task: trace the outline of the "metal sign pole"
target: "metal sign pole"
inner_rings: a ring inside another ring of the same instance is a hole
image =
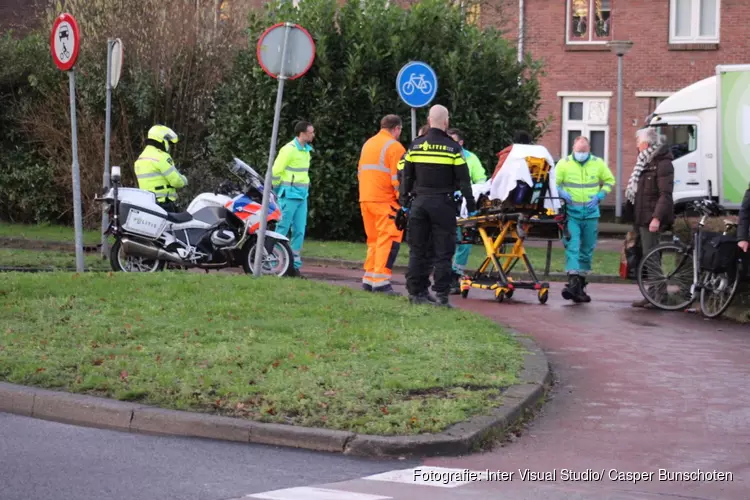
[[[263,191],[260,226],[257,239],[253,275],[257,277],[261,276],[262,264],[262,256],[264,252],[264,243],[267,224],[267,218],[270,194],[272,187],[272,170],[276,152],[276,144],[278,137],[278,132],[285,80],[288,78],[285,75],[285,64],[287,56],[287,49],[289,34],[293,25],[292,23],[285,23],[284,38],[282,46],[282,56],[280,69],[278,77],[279,82],[278,86],[269,156]]]
[[[75,97],[75,71],[68,71],[69,79],[70,106],[71,118],[72,140],[72,178],[74,213],[75,239],[76,269],[79,273],[84,271],[83,239],[82,236],[82,214],[80,184],[80,176],[77,143],[77,123]]]
[[[622,108],[623,104],[623,56],[618,54],[617,90],[617,145],[616,168],[617,177],[616,182],[616,221],[621,223],[622,211],[622,196],[623,192],[622,185],[623,168],[622,163],[622,130],[623,112]]]
[[[412,140],[413,142],[416,138],[417,132],[416,113],[416,109],[412,107],[411,110],[411,129]]]
[[[112,39],[108,40],[107,59],[106,96],[106,112],[105,135],[104,165],[103,182],[103,186],[106,191],[110,186],[110,148],[111,114],[111,103],[112,87],[111,83],[112,61],[112,53],[114,42]],[[102,232],[101,245],[101,252],[102,258],[106,259],[109,253],[108,244],[108,237],[104,233],[107,229],[109,224],[107,208],[102,211],[102,219],[101,228]]]

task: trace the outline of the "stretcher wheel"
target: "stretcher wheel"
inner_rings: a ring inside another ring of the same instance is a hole
[[[548,300],[549,296],[549,289],[540,289],[538,293],[538,299],[541,304],[545,304]]]
[[[462,298],[466,299],[468,296],[469,290],[467,289],[463,290],[462,290],[460,294]]]
[[[495,293],[495,299],[498,303],[502,303],[504,300],[506,295],[505,291],[501,289],[497,289]]]

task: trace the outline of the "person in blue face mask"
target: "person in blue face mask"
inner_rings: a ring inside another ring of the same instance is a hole
[[[567,205],[569,238],[563,239],[566,255],[566,272],[568,276],[568,284],[562,291],[563,299],[578,302],[591,302],[591,297],[584,291],[587,285],[585,275],[591,271],[593,254],[598,240],[598,226],[600,215],[599,205],[615,186],[615,178],[603,159],[591,154],[589,140],[583,136],[579,136],[575,140],[572,154],[560,160],[555,167],[556,183],[560,197],[564,199]]]

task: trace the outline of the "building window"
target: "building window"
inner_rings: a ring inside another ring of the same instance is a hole
[[[649,115],[654,112],[659,105],[673,94],[673,92],[657,91],[635,91],[635,97],[648,99],[648,111],[647,111]]]
[[[465,16],[467,24],[479,25],[479,23],[481,12],[481,4],[478,2],[474,2],[465,9]]]
[[[463,17],[467,24],[479,25],[479,23],[481,12],[481,7],[480,0],[453,0],[452,4],[460,9]]]
[[[670,43],[719,43],[720,9],[720,0],[670,0]]]
[[[609,115],[609,98],[587,98],[563,97],[562,141],[561,154],[564,157],[572,154],[575,137],[584,136],[588,138],[591,145],[591,153],[603,159],[608,163],[609,135],[608,119]]]
[[[567,0],[566,31],[566,42],[570,44],[583,43],[605,43],[612,38],[612,0]]]

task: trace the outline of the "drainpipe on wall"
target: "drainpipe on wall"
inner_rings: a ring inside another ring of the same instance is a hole
[[[519,63],[523,61],[523,50],[524,28],[524,0],[519,0],[519,12],[518,35],[518,50],[517,48],[518,56],[518,61]]]

